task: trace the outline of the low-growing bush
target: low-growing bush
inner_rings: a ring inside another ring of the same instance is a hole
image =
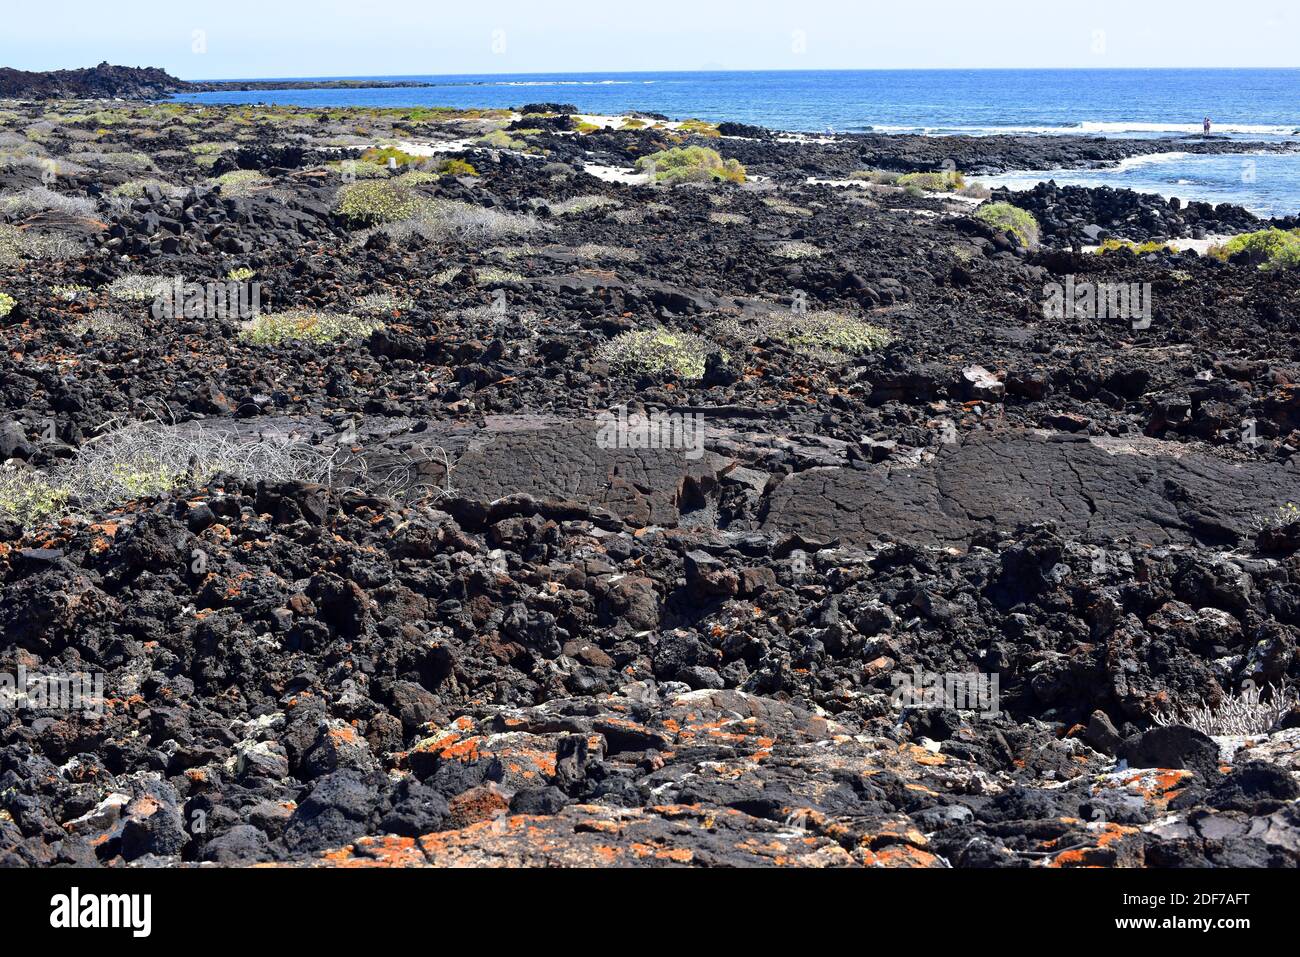
[[[0,266],[17,266],[22,258],[38,260],[65,260],[79,255],[83,248],[80,242],[68,234],[59,232],[39,232],[34,229],[21,229],[13,225],[0,223]]]
[[[489,148],[523,150],[527,148],[527,143],[512,137],[503,130],[494,130],[481,137],[476,141],[477,145]]]
[[[152,178],[132,179],[116,186],[110,191],[111,195],[133,199],[143,198],[147,189],[152,186],[157,188],[165,194],[174,194],[183,193],[184,190],[158,179]]]
[[[750,342],[768,339],[782,344],[800,353],[826,361],[834,361],[876,350],[890,343],[893,337],[887,330],[858,317],[832,311],[802,312],[790,311],[773,311],[748,322],[732,321],[725,325],[728,335]]]
[[[226,278],[232,281],[239,282],[245,282],[250,281],[255,277],[256,273],[253,269],[246,267],[240,267],[229,270]]]
[[[489,265],[476,267],[475,272],[479,285],[494,285],[516,283],[526,281],[527,277],[523,274],[517,271]]]
[[[130,321],[116,311],[101,309],[97,309],[75,321],[69,326],[71,333],[77,336],[93,335],[98,338],[110,339],[123,338],[136,338],[142,334],[139,323]]]
[[[815,214],[811,209],[797,205],[781,199],[769,197],[761,200],[764,205],[777,212],[787,215],[805,218],[811,217]]]
[[[359,298],[353,305],[353,312],[366,316],[391,315],[410,308],[413,304],[412,300],[408,297],[396,295],[384,292],[366,294]]]
[[[89,198],[67,196],[43,186],[28,188],[18,192],[0,195],[0,213],[18,217],[27,216],[35,213],[50,212],[79,217],[89,217],[94,215],[96,208],[95,202]]]
[[[1010,232],[1019,241],[1022,246],[1031,248],[1037,246],[1040,236],[1040,227],[1034,216],[1027,211],[1004,202],[992,202],[981,206],[975,213],[975,218],[987,224],[999,232]]]
[[[534,205],[547,207],[552,214],[561,216],[579,214],[594,209],[616,207],[622,206],[620,201],[614,198],[593,194],[577,196],[562,200],[553,200],[539,199],[534,201]]]
[[[444,160],[438,164],[437,172],[443,175],[454,176],[465,176],[476,177],[480,175],[476,168],[466,160],[454,158]]]
[[[237,144],[233,141],[222,141],[218,142],[206,142],[194,144],[187,147],[190,153],[197,156],[217,156],[224,152],[232,151],[237,148]]]
[[[114,152],[90,151],[80,151],[73,154],[76,162],[96,167],[113,168],[129,171],[142,171],[154,169],[154,162],[146,155],[141,153],[128,151]]]
[[[369,180],[361,182],[350,183],[340,187],[336,196],[335,211],[352,226],[371,226],[396,222],[415,215],[421,206],[420,198],[409,185],[393,180]]]
[[[1300,702],[1294,687],[1284,680],[1280,685],[1268,687],[1269,696],[1265,700],[1259,687],[1248,680],[1239,694],[1228,694],[1215,704],[1202,699],[1194,706],[1185,707],[1175,712],[1155,715],[1153,720],[1159,726],[1184,725],[1210,736],[1248,736],[1268,734],[1278,727],[1286,717]]]
[[[956,171],[937,171],[935,172],[920,172],[903,174],[897,178],[896,185],[903,187],[915,186],[927,192],[955,192],[965,187],[966,183],[962,174]]]
[[[86,296],[90,293],[89,287],[81,284],[57,284],[51,287],[50,292],[58,299],[69,302],[74,302]]]
[[[340,160],[327,163],[328,168],[338,173],[345,181],[382,179],[387,181],[391,172],[385,167],[373,163],[356,160]],[[414,174],[406,173],[403,178]]]
[[[131,274],[117,278],[105,288],[110,298],[122,301],[139,303],[153,301],[174,282],[174,277],[150,274]]]
[[[1286,269],[1300,267],[1300,230],[1285,230],[1271,228],[1234,237],[1225,243],[1211,248],[1207,255],[1220,260],[1227,261],[1238,256],[1244,256],[1248,263],[1255,265],[1264,270]]]
[[[823,256],[823,251],[809,243],[799,240],[791,240],[778,243],[771,248],[771,254],[779,258],[790,260],[798,260]]]
[[[857,170],[848,174],[848,179],[869,182],[876,185],[896,185],[903,174],[893,171],[871,170]]]
[[[245,323],[239,338],[258,345],[276,345],[298,341],[322,343],[367,337],[371,332],[383,327],[382,323],[350,315],[310,310],[290,310],[282,312],[262,314]]]
[[[12,297],[4,293],[0,293],[0,318],[7,317],[13,310],[16,306],[16,300]]]
[[[67,491],[59,487],[45,474],[35,469],[21,466],[0,465],[0,519],[17,523],[25,528],[37,525],[55,516],[62,508],[68,497]]]
[[[727,212],[710,212],[707,219],[712,223],[719,225],[742,225],[750,222],[749,218],[742,214]]]
[[[220,187],[223,195],[234,197],[246,196],[268,185],[271,180],[264,174],[255,170],[245,170],[241,169],[227,172],[216,178],[215,184]]]
[[[1096,250],[1098,255],[1106,255],[1121,251],[1127,251],[1137,255],[1143,255],[1153,253],[1170,252],[1174,251],[1168,244],[1153,240],[1141,243],[1115,238],[1104,240]]]
[[[708,355],[719,350],[717,346],[709,340],[696,335],[659,328],[625,332],[606,342],[599,350],[599,356],[615,368],[649,374],[670,373],[683,379],[697,380],[703,377]]]
[[[137,499],[198,487],[222,473],[253,481],[298,481],[328,485],[333,475],[334,456],[310,445],[265,439],[244,439],[224,429],[191,425],[169,426],[152,423],[131,425],[85,442],[75,457],[48,474],[26,467],[0,466],[0,517],[31,528],[70,510],[91,511]]]
[[[382,226],[383,231],[396,241],[403,241],[416,236],[431,240],[439,240],[454,236],[465,238],[492,238],[525,235],[541,228],[541,224],[533,217],[459,201],[419,197],[413,212],[402,220]]]
[[[708,122],[697,119],[689,119],[682,122],[678,128],[680,132],[695,135],[711,138],[719,138],[721,135],[716,125]]]
[[[746,178],[744,167],[735,159],[724,159],[716,150],[699,146],[689,146],[661,151],[638,159],[637,168],[642,171],[652,173],[654,181],[671,185],[696,182],[729,182],[744,183]]]
[[[397,166],[411,165],[421,161],[420,157],[405,152],[393,146],[376,147],[365,150],[361,156],[361,160],[383,166],[389,166],[389,160],[393,160]]]

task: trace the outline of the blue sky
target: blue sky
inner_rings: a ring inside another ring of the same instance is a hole
[[[578,0],[566,3],[511,0],[396,0],[372,4],[356,0],[196,0],[67,0],[15,2],[5,4],[0,65],[37,70],[91,65],[105,59],[116,64],[160,66],[185,79],[291,76],[733,69],[870,69],[875,68],[1300,66],[1300,12],[1294,0],[1260,0],[1235,4],[1217,0],[991,0],[984,2],[869,0],[643,0]]]

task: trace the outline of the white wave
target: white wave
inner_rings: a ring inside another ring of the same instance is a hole
[[[563,80],[539,81],[499,81],[481,84],[487,86],[528,87],[557,86],[595,86],[634,85],[638,82],[646,84],[654,81],[611,80],[587,81]]]
[[[1120,133],[1143,132],[1189,134],[1197,134],[1203,131],[1202,123],[1153,123],[1138,121],[1104,122],[1085,121],[1078,126],[1085,133]],[[1285,126],[1220,123],[1212,123],[1212,133],[1289,136],[1297,132],[1297,126]]]
[[[967,135],[980,136],[1003,135],[1109,135],[1147,133],[1193,135],[1203,132],[1202,123],[1187,123],[1105,122],[1086,121],[1078,123],[1059,125],[910,125],[868,124],[873,132],[933,135]],[[1240,124],[1213,124],[1212,133],[1221,134],[1289,137],[1300,130],[1300,126],[1283,126]]]

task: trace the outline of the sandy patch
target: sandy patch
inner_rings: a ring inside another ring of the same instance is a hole
[[[596,178],[605,182],[618,183],[629,185],[649,185],[651,176],[647,173],[638,173],[633,169],[615,167],[592,163],[585,163],[584,171]]]

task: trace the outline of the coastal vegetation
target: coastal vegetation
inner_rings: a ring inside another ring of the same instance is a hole
[[[361,338],[382,327],[381,323],[346,314],[309,310],[291,310],[282,312],[259,315],[245,324],[240,334],[241,339],[259,345],[280,345],[288,342],[303,341],[321,344],[344,339]]]
[[[927,192],[955,192],[964,188],[966,183],[962,174],[958,171],[937,171],[935,172],[919,172],[903,174],[896,181],[896,185],[903,187],[915,186]]]
[[[336,197],[335,211],[351,225],[364,227],[396,222],[414,215],[420,207],[420,198],[409,185],[396,180],[368,180],[346,184],[340,188]]]
[[[1140,243],[1122,239],[1110,238],[1101,243],[1096,251],[1098,255],[1106,255],[1122,251],[1130,252],[1136,255],[1143,255],[1152,253],[1171,252],[1172,248],[1168,244],[1153,240]]]
[[[1271,228],[1237,236],[1210,249],[1208,255],[1223,261],[1231,260],[1239,256],[1267,271],[1300,267],[1300,229],[1292,230]]]
[[[702,182],[746,182],[745,168],[734,158],[724,159],[716,150],[699,146],[669,148],[638,159],[637,168],[642,171],[652,173],[655,182],[671,185]]]
[[[1040,238],[1040,228],[1038,222],[1031,213],[1005,202],[991,202],[983,205],[975,212],[975,217],[1000,232],[1010,232],[1023,247],[1036,247]]]
[[[835,362],[882,348],[894,340],[889,331],[858,316],[834,310],[806,312],[787,310],[773,310],[754,320],[731,320],[723,324],[724,336],[751,343],[769,340],[782,345],[799,354],[825,362]]]
[[[608,341],[600,349],[600,357],[613,368],[649,374],[669,373],[683,379],[696,380],[703,376],[708,355],[719,350],[717,345],[707,339],[697,335],[660,328],[625,332]]]

